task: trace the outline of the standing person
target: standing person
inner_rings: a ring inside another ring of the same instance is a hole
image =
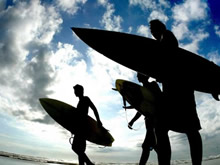
[[[171,130],[182,133],[184,133],[187,135],[190,146],[190,150],[192,162],[193,165],[201,165],[202,161],[202,140],[199,131],[201,128],[199,119],[197,114],[194,94],[194,90],[191,85],[189,81],[182,77],[169,77],[166,82],[162,80],[163,92],[163,103],[164,109],[160,113],[157,127],[156,132],[158,143],[158,155],[159,165],[170,165],[171,154],[171,150],[170,143],[168,135],[168,131]],[[158,20],[151,20],[150,25],[151,33],[155,38],[161,45],[165,53],[172,53],[178,46],[178,42],[172,32],[166,29],[166,27],[163,23]]]
[[[73,87],[76,97],[80,98],[77,106],[77,112],[79,116],[79,122],[80,130],[77,131],[74,137],[74,139],[72,145],[72,150],[78,155],[79,165],[84,165],[85,163],[88,165],[94,165],[90,160],[85,153],[86,147],[86,141],[85,137],[86,131],[87,118],[89,107],[93,110],[94,113],[98,123],[98,125],[102,126],[101,120],[100,120],[98,112],[95,106],[92,102],[89,97],[85,96],[84,95],[84,91],[83,86],[77,84]]]
[[[139,163],[139,165],[144,165],[147,163],[150,153],[153,149],[157,152],[156,147],[156,142],[155,127],[154,125],[155,121],[154,116],[147,115],[146,117],[145,115],[145,121],[146,131],[147,129],[146,135],[144,141],[142,145],[142,154]],[[139,73],[137,75],[138,80],[143,84],[143,86],[149,89],[155,94],[159,97],[162,94],[158,85],[155,81],[151,82],[148,81],[150,77]],[[133,119],[129,122],[128,126],[131,130],[133,125],[135,121],[139,119],[141,115],[139,112],[137,112]]]

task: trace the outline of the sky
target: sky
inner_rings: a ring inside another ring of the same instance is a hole
[[[115,79],[124,79],[138,83],[135,72],[106,58],[86,45],[71,31],[71,27],[93,28],[130,33],[151,38],[148,22],[153,19],[160,19],[175,35],[179,42],[179,46],[197,54],[220,65],[220,13],[218,9],[220,5],[220,1],[214,0],[124,0],[117,1],[106,0],[0,0],[0,126],[0,150],[22,154],[66,160],[77,161],[77,157],[72,151],[69,142],[70,133],[54,122],[46,113],[39,103],[39,98],[47,97],[57,99],[76,106],[78,102],[72,87],[76,84],[84,85],[85,95],[89,96],[97,108],[103,125],[108,129],[115,139],[112,147],[101,147],[91,143],[87,144],[87,152],[90,158],[97,162],[138,162],[141,151],[141,147],[145,134],[144,117],[140,118],[134,126],[137,130],[129,130],[127,126],[128,121],[134,116],[135,110],[124,111],[121,96],[111,89],[115,87]],[[195,92],[198,114],[202,127],[201,134],[203,141],[203,158],[220,158],[220,102],[215,101],[209,94]],[[172,150],[172,160],[190,160],[189,144],[185,135],[169,131]],[[150,161],[157,161],[156,154],[152,151]],[[91,110],[88,115],[94,117]]]

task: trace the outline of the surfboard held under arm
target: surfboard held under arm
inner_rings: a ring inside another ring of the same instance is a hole
[[[108,130],[103,127],[98,125],[98,124],[94,119],[89,116],[87,116],[87,120],[85,126],[82,127],[79,123],[80,123],[80,119],[75,107],[65,103],[58,100],[47,98],[39,98],[40,102],[42,106],[49,115],[58,123],[63,127],[72,133],[72,134],[81,133],[76,131],[83,131],[87,140],[91,142],[99,145],[108,146],[112,146],[114,139],[110,133],[109,134]]]

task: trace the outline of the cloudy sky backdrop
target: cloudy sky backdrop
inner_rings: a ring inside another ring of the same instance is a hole
[[[0,0],[0,7],[0,127],[0,150],[25,154],[75,161],[77,157],[71,150],[68,140],[70,134],[52,120],[45,112],[37,100],[42,97],[55,98],[75,106],[78,101],[71,87],[76,84],[82,84],[85,89],[85,95],[89,96],[98,109],[103,124],[115,138],[112,148],[101,148],[88,142],[87,154],[95,161],[116,162],[138,162],[141,150],[141,146],[145,133],[144,121],[142,117],[135,126],[139,131],[132,131],[127,128],[127,122],[126,118],[131,119],[136,110],[129,110],[127,114],[123,111],[121,96],[116,92],[111,90],[114,85],[116,79],[124,79],[137,82],[136,73],[106,58],[87,46],[71,31],[70,27],[77,27],[96,28],[130,33],[148,37],[151,37],[148,21],[157,18],[164,22],[167,26],[176,36],[181,47],[198,54],[220,65],[220,15],[218,11],[220,2],[216,0],[123,0],[117,1],[107,0]],[[220,155],[220,102],[216,102],[210,95],[196,92],[197,111],[203,128],[201,132],[204,150],[204,157]],[[190,158],[188,143],[185,134],[169,133],[172,144],[172,160],[186,159]],[[152,151],[151,161],[156,161],[156,156]]]

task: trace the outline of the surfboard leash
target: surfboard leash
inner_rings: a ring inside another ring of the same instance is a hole
[[[127,124],[131,130],[137,131],[141,129],[140,128],[143,126],[141,124],[140,127],[136,129],[137,128],[132,128],[132,127],[129,123],[128,119],[127,115],[128,116],[127,114],[127,110],[126,101],[124,97],[122,97],[123,99],[123,103],[125,111],[125,113]],[[136,111],[139,113],[141,112]]]

